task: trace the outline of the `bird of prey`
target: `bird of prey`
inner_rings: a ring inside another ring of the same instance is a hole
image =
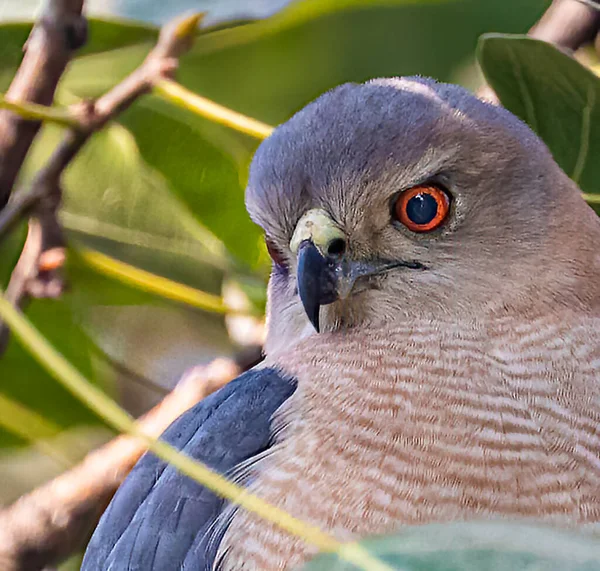
[[[479,100],[462,88],[418,77],[374,80],[335,88],[301,110],[260,145],[251,166],[246,201],[249,214],[264,230],[273,265],[268,290],[268,332],[264,362],[195,406],[165,431],[165,440],[293,515],[344,540],[394,531],[406,525],[485,518],[533,519],[559,526],[594,527],[600,520],[600,221],[542,142],[523,122],[504,109]],[[83,570],[278,570],[294,568],[315,551],[296,538],[214,495],[149,453],[136,466],[107,509],[89,545]]]

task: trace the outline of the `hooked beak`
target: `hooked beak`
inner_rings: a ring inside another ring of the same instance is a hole
[[[319,314],[321,305],[326,305],[338,300],[337,284],[335,277],[335,272],[332,262],[322,255],[311,240],[305,240],[300,245],[298,253],[297,282],[298,294],[308,317],[317,332],[319,332]]]
[[[419,262],[389,261],[378,260],[370,261],[350,260],[345,251],[346,240],[343,233],[334,223],[326,212],[320,209],[315,209],[307,212],[298,223],[290,244],[291,250],[297,254],[297,283],[298,293],[306,314],[317,332],[319,332],[319,315],[321,306],[330,304],[339,299],[345,299],[350,295],[358,278],[380,274],[397,267],[409,267],[415,269],[425,269]]]

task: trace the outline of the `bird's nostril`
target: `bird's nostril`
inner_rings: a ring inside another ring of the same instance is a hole
[[[327,254],[333,256],[339,256],[345,253],[346,248],[346,244],[344,240],[340,238],[332,240],[328,246],[327,250]]]

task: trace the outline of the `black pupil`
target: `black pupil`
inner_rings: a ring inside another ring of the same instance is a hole
[[[430,223],[436,217],[438,210],[438,205],[436,200],[431,194],[425,193],[420,193],[411,198],[406,205],[406,215],[414,224],[423,225]]]

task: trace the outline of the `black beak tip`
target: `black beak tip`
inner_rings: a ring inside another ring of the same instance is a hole
[[[323,275],[326,265],[326,261],[312,242],[307,240],[300,245],[298,256],[297,279],[298,293],[306,314],[316,331],[320,333],[319,314],[323,296],[322,288],[323,286],[322,281]]]
[[[320,333],[319,315],[320,307],[321,306],[317,306],[315,311],[313,315],[309,319],[311,322],[317,333]]]

